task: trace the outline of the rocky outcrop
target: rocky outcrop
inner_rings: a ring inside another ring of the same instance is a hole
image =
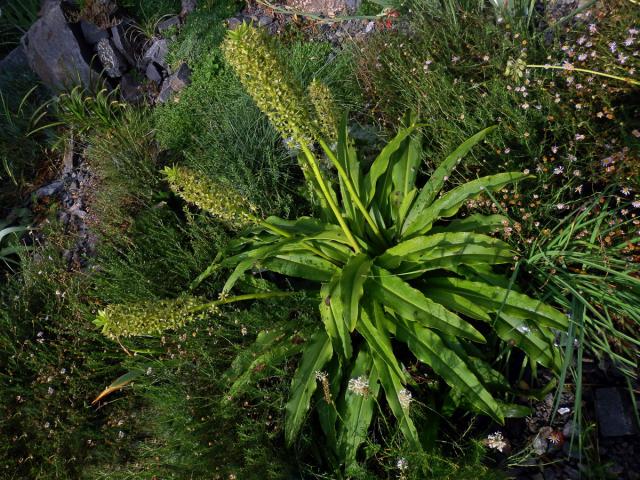
[[[131,102],[163,102],[188,83],[189,69],[183,65],[175,72],[171,71],[165,60],[168,52],[168,33],[182,25],[185,16],[196,8],[195,0],[183,0],[180,14],[165,19],[157,26],[155,35],[151,38],[145,37],[132,19],[122,15],[113,2],[106,1],[89,11],[79,10],[75,2],[64,2],[60,0],[47,0],[43,5],[40,18],[35,22],[23,38],[21,49],[5,62],[15,61],[23,53],[30,67],[51,90],[57,92],[68,89],[78,84],[90,89],[97,87],[120,88],[122,99]]]
[[[78,41],[78,37],[68,22],[62,7],[60,3],[54,4],[50,3],[43,13],[42,17],[35,22],[23,38],[22,45],[31,69],[39,76],[43,83],[55,91],[64,90],[76,84],[81,84],[88,87],[96,76],[96,71],[91,68],[91,56],[85,47]]]

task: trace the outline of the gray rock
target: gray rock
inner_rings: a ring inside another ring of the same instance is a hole
[[[37,190],[34,194],[37,199],[41,199],[41,198],[54,196],[56,194],[63,188],[63,180],[57,180],[48,185],[42,187]]]
[[[634,418],[633,409],[628,393],[618,388],[612,387],[600,388],[595,390],[595,407],[599,430],[600,434],[604,437],[613,437],[629,435],[633,435],[637,433],[638,429]]]
[[[122,99],[127,102],[134,104],[141,102],[144,98],[144,95],[142,91],[142,85],[132,74],[128,73],[122,76],[120,83],[120,91]]]
[[[118,78],[122,76],[122,74],[128,70],[128,63],[122,54],[115,47],[109,38],[103,38],[95,45],[96,52],[104,68],[106,75],[112,78]]]
[[[197,0],[182,0],[181,5],[181,11],[180,15],[183,17],[193,12],[197,7]]]
[[[130,26],[128,22],[122,22],[110,28],[111,38],[113,44],[120,53],[126,58],[128,63],[132,65],[135,64],[133,52],[134,50],[133,46],[130,40],[131,36],[129,29]]]
[[[190,69],[186,63],[182,63],[177,71],[170,75],[169,79],[169,84],[173,92],[178,92],[185,88],[190,82],[191,73]]]
[[[145,73],[146,77],[150,80],[157,83],[158,85],[162,83],[163,78],[161,69],[156,63],[152,62],[148,64]]]
[[[89,87],[94,74],[90,66],[91,55],[86,46],[80,44],[67,22],[61,7],[59,5],[48,8],[42,17],[35,22],[23,38],[22,43],[30,66],[46,86],[55,91],[63,90],[77,84]]]
[[[92,23],[81,19],[80,23],[80,27],[84,38],[88,44],[93,45],[97,44],[100,40],[109,38],[109,36],[107,31],[99,28],[99,27]]]
[[[158,23],[157,28],[157,32],[161,33],[173,27],[179,27],[181,22],[179,16],[173,16],[169,18]]]
[[[262,27],[266,26],[270,24],[274,21],[273,18],[265,15],[264,16],[260,16],[258,19],[258,26]]]
[[[156,98],[156,103],[166,103],[170,99],[173,92],[168,77],[163,83],[161,87],[160,92]]]
[[[22,45],[19,45],[15,48],[0,61],[0,75],[7,72],[14,73],[17,71],[25,70],[29,68],[29,62],[24,49]]]
[[[242,19],[236,17],[232,17],[232,18],[227,19],[227,23],[228,27],[230,30],[234,30],[243,23]]]
[[[155,39],[153,42],[144,54],[143,59],[143,64],[146,68],[147,63],[154,62],[166,70],[166,61],[165,61],[168,51],[168,47],[167,40],[163,39]]]

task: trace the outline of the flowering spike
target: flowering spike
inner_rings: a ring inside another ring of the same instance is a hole
[[[265,33],[248,24],[244,23],[232,31],[229,31],[222,47],[227,62],[232,66],[245,88],[262,112],[266,114],[273,126],[277,129],[284,139],[295,144],[308,143],[313,136],[312,120],[308,103],[303,94],[301,86],[292,81],[274,47],[273,40]]]
[[[225,185],[210,179],[206,179],[187,168],[174,166],[165,168],[163,172],[168,180],[171,190],[188,202],[194,204],[227,224],[232,228],[239,229],[249,226],[257,221],[254,214],[258,209],[237,192]]]
[[[314,79],[308,88],[309,98],[315,110],[316,116],[316,123],[318,130],[326,139],[330,143],[335,143],[337,140],[338,110],[331,92],[326,85]]]
[[[186,296],[174,299],[156,300],[132,304],[115,304],[107,306],[104,310],[100,310],[94,323],[102,329],[103,334],[111,338],[159,334],[166,330],[180,328],[190,321],[194,320],[208,314],[217,313],[218,309],[215,305],[208,304],[201,299]]]

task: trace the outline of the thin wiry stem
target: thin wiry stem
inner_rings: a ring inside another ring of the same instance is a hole
[[[634,85],[640,86],[640,81],[627,77],[623,77],[587,69],[573,67],[567,68],[563,66],[551,65],[538,65],[528,64],[525,68],[534,68],[551,69],[573,71],[582,72],[613,79]]]

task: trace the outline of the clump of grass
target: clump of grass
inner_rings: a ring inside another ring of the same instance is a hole
[[[2,2],[2,11],[0,15],[0,57],[2,57],[18,44],[20,39],[37,19],[41,4],[40,0],[25,0],[20,2]]]
[[[38,165],[44,155],[44,150],[52,139],[50,130],[43,130],[34,135],[32,133],[42,118],[44,112],[42,108],[44,100],[42,92],[37,86],[34,78],[30,75],[24,75],[20,72],[11,75],[3,71],[0,75],[0,180],[2,184],[0,188],[0,203],[8,205],[18,200],[32,186],[37,175]]]
[[[126,454],[127,446],[118,440],[117,432],[104,430],[109,414],[125,418],[136,400],[127,398],[99,412],[88,406],[88,400],[117,375],[119,361],[123,355],[118,348],[104,339],[85,318],[88,309],[83,303],[87,285],[83,278],[67,271],[61,254],[69,242],[48,231],[48,246],[37,246],[31,256],[23,258],[21,272],[3,281],[0,298],[0,426],[5,440],[0,447],[0,470],[2,476],[9,478],[80,478],[85,466],[119,454]]]

